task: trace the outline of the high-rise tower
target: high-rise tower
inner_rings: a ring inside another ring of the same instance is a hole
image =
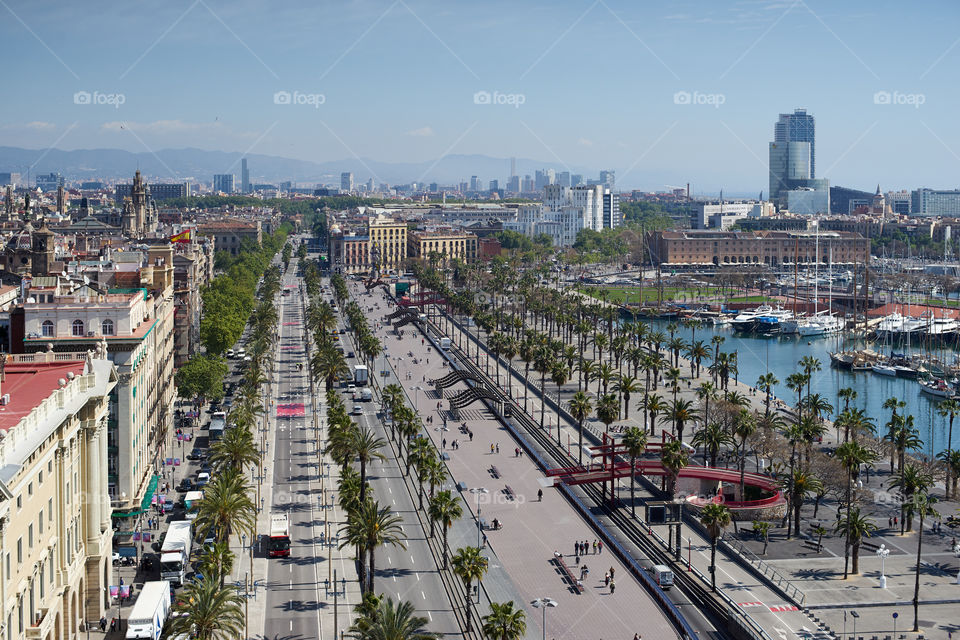
[[[781,114],[775,125],[774,138],[769,147],[769,197],[781,207],[786,205],[786,191],[816,186],[815,177],[815,119],[803,109],[796,109],[793,114]]]

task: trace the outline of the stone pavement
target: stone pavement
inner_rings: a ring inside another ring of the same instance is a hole
[[[442,417],[436,411],[437,395],[425,382],[449,372],[435,350],[408,335],[401,341],[389,327],[381,335],[402,384],[413,397],[423,418],[433,415],[433,423],[426,426],[430,436],[449,456],[448,466],[455,480],[467,486],[463,494],[467,507],[475,513],[478,505],[487,524],[496,518],[503,522],[503,530],[483,532],[500,565],[510,576],[528,613],[528,624],[540,626],[542,612],[526,603],[540,597],[552,597],[560,606],[547,612],[547,636],[560,638],[629,637],[638,632],[647,637],[660,638],[676,637],[676,632],[644,590],[608,552],[587,555],[578,562],[573,555],[574,540],[590,540],[591,546],[595,536],[587,524],[553,488],[544,489],[543,503],[536,500],[542,474],[528,458],[514,455],[515,443],[500,422],[479,413],[466,422],[475,439],[459,431],[460,424],[448,423],[449,431],[442,431]],[[583,582],[584,594],[577,594],[562,578],[554,555],[557,551],[577,575],[585,563],[591,570]],[[463,518],[459,539],[475,546],[477,539],[476,519]],[[613,566],[615,592],[604,584],[604,574]],[[516,498],[510,499],[504,490],[511,488]],[[409,357],[410,350],[419,363],[413,364]],[[468,490],[485,488],[486,492],[472,493]],[[389,308],[372,320],[379,321]],[[453,440],[458,440],[458,448],[452,449]]]

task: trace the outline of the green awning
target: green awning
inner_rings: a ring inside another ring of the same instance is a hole
[[[148,512],[154,495],[157,489],[159,481],[159,476],[153,475],[149,483],[139,508],[120,511],[115,511],[112,515],[113,518],[125,518],[134,517]]]

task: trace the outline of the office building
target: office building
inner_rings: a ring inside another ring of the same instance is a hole
[[[829,188],[825,189],[809,188],[800,188],[787,191],[786,207],[789,212],[793,214],[809,215],[818,214],[828,214],[830,211],[830,203]]]
[[[815,125],[814,118],[806,113],[806,109],[798,109],[792,114],[781,114],[775,126],[774,139],[769,146],[769,196],[777,205],[783,207],[787,205],[785,192],[795,189],[812,188],[822,188],[822,185],[810,184],[815,178]]]
[[[556,174],[556,184],[566,187],[571,187],[571,175],[569,171],[563,171]]]
[[[20,181],[20,174],[12,172],[0,172],[0,186],[6,186],[10,185],[15,186],[19,185]]]
[[[479,192],[481,189],[481,185],[477,175],[473,175],[475,176],[471,176],[469,186],[469,191],[474,192]]]
[[[870,192],[837,186],[830,188],[830,212],[834,214],[847,215],[855,212],[858,208],[871,206],[874,194]]]
[[[507,188],[506,190],[508,193],[517,194],[521,192],[521,180],[520,176],[515,175],[510,177],[507,183]]]
[[[340,179],[340,188],[341,192],[349,193],[353,191],[354,187],[354,178],[352,172],[342,172]]]
[[[48,640],[80,638],[80,621],[109,616],[113,527],[108,492],[108,398],[117,383],[117,372],[106,358],[106,344],[100,344],[94,352],[43,352],[35,354],[0,355],[0,393],[4,393],[4,410],[0,416],[0,489],[5,497],[0,503],[0,550],[4,566],[0,580],[0,635],[11,640]]]
[[[936,190],[925,188],[912,191],[912,215],[923,216],[960,216],[960,190]]]
[[[181,198],[190,197],[191,192],[189,183],[151,183],[146,186],[148,199],[154,201],[160,201]],[[114,200],[117,205],[122,205],[124,199],[132,197],[133,184],[119,184],[114,186]]]
[[[235,176],[231,174],[215,174],[213,178],[213,191],[231,195],[235,190]]]
[[[370,262],[378,267],[381,273],[386,271],[399,269],[402,263],[406,259],[408,250],[407,229],[406,223],[381,214],[368,219],[367,226],[367,233],[371,255]]]
[[[36,175],[35,182],[36,187],[45,193],[50,192],[54,192],[60,186],[64,186],[65,182],[63,177],[58,173]]]
[[[536,191],[535,180],[529,175],[525,175],[521,183],[521,193],[531,193]]]
[[[612,191],[615,189],[615,170],[600,170],[600,179],[599,184]]]
[[[912,211],[912,201],[911,192],[906,190],[899,191],[888,191],[886,195],[886,200],[890,207],[893,214],[898,215],[910,215]]]
[[[251,193],[251,188],[249,172],[248,168],[247,159],[243,158],[241,162],[241,193],[246,194]]]
[[[489,182],[489,189],[487,189],[491,192],[499,192],[500,187],[499,186],[499,180],[495,179]]]
[[[619,198],[619,194],[606,189],[602,196],[602,228],[607,229],[618,228],[622,223],[622,215],[620,209]]]
[[[579,186],[584,184],[584,178],[582,174],[571,174],[571,182],[570,186],[573,187]]]
[[[555,170],[551,169],[545,169],[535,171],[535,190],[538,191],[543,190],[545,186],[556,184],[556,179]]]

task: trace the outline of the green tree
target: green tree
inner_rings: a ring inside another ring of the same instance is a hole
[[[515,609],[513,601],[503,603],[491,602],[490,606],[491,612],[484,617],[483,633],[493,640],[519,640],[525,636],[527,627],[525,619],[525,611],[521,609]]]
[[[835,528],[836,533],[843,532],[849,541],[850,552],[852,559],[852,566],[851,573],[855,574],[859,574],[859,554],[860,546],[864,537],[868,537],[876,530],[876,526],[868,517],[861,515],[860,508],[850,508],[847,512],[840,520]]]
[[[582,391],[578,391],[572,398],[570,404],[570,410],[571,414],[578,423],[578,464],[582,465],[583,461],[583,435],[584,423],[591,413],[593,409],[590,398],[587,394]]]
[[[173,607],[174,615],[170,617],[169,624],[170,637],[176,637],[181,635],[199,640],[237,640],[243,637],[245,622],[242,599],[232,585],[221,586],[215,577],[212,576],[186,584]]]
[[[700,518],[700,522],[707,530],[710,536],[711,542],[711,563],[709,569],[711,577],[711,589],[716,592],[716,554],[717,542],[726,526],[730,524],[732,520],[731,514],[726,505],[715,503],[710,503],[702,508]]]
[[[197,530],[202,531],[212,530],[219,541],[227,541],[229,536],[235,532],[248,534],[252,538],[255,532],[256,518],[256,508],[249,494],[249,489],[244,473],[234,468],[228,468],[216,474],[212,482],[205,487],[203,500],[201,500],[196,523]]]
[[[462,507],[458,499],[449,490],[445,490],[438,493],[430,500],[428,512],[431,522],[439,523],[442,528],[443,534],[443,543],[444,557],[443,568],[445,571],[448,567],[448,532],[454,522],[462,516]]]
[[[644,453],[647,445],[647,438],[645,433],[640,429],[636,427],[629,427],[624,433],[621,443],[624,447],[624,452],[630,457],[631,477],[630,493],[631,501],[631,515],[635,515],[635,488],[637,471],[636,468],[636,459]]]
[[[458,549],[451,559],[452,570],[464,583],[467,595],[466,600],[467,605],[466,616],[466,632],[470,634],[472,626],[472,618],[470,610],[472,602],[472,583],[475,581],[480,582],[488,569],[488,559],[481,554],[481,550],[476,547],[469,546]]]
[[[352,637],[358,640],[436,640],[441,635],[426,630],[427,618],[415,615],[416,611],[411,603],[404,601],[396,606],[391,598],[382,598],[379,603],[375,612],[363,615],[356,619],[349,631]]]
[[[178,369],[175,378],[178,395],[184,399],[202,398],[208,401],[217,402],[221,401],[224,396],[223,381],[228,372],[228,367],[223,358],[213,355],[196,354],[186,363]]]

